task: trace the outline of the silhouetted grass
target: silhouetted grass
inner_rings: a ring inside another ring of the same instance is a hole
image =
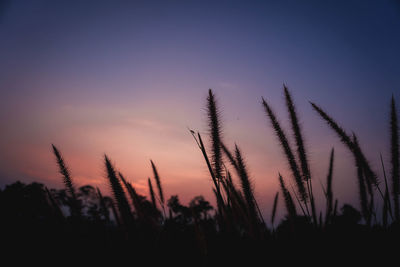
[[[221,143],[221,146],[222,150],[228,159],[230,163],[234,168],[237,172],[239,168],[238,169],[237,163],[234,157],[227,147],[226,147],[224,143]]]
[[[152,203],[154,208],[157,209],[156,201],[155,198],[155,194],[153,188],[152,183],[150,178],[148,178],[149,196],[150,195]]]
[[[390,193],[387,179],[386,172],[382,156],[382,154],[380,154],[380,157],[383,174],[385,183],[385,190],[384,201],[382,211],[382,222],[384,227],[387,227],[388,223],[388,214],[393,219],[391,202],[390,199]]]
[[[391,149],[392,179],[392,193],[393,197],[394,209],[395,220],[398,221],[400,220],[400,208],[399,204],[400,184],[399,153],[399,134],[398,125],[397,112],[394,98],[392,95],[391,104],[391,118],[390,122],[391,136]]]
[[[57,163],[59,167],[59,171],[63,178],[63,182],[66,187],[67,190],[71,199],[71,213],[79,218],[82,214],[81,207],[76,195],[75,188],[70,172],[61,154],[57,148],[53,145],[52,144],[53,151],[57,161]]]
[[[286,156],[296,184],[298,192],[302,201],[303,201],[306,207],[307,199],[308,199],[306,190],[304,186],[304,181],[301,176],[298,166],[291,148],[289,144],[288,140],[276,117],[274,113],[263,97],[262,101],[265,111],[270,120],[276,134],[280,142]]]
[[[299,121],[293,101],[288,89],[284,84],[284,91],[286,102],[287,107],[290,119],[293,133],[297,149],[297,154],[300,164],[303,178],[307,186],[307,191],[310,203],[312,215],[315,224],[317,224],[316,212],[312,187],[311,175],[306,151],[300,125],[299,126]]]
[[[274,198],[272,211],[271,216],[271,226],[274,227],[274,223],[276,215],[277,208],[278,202],[279,192],[277,192]]]
[[[240,150],[236,144],[235,146],[235,156],[238,168],[238,172],[240,180],[240,182],[243,194],[247,204],[247,208],[249,211],[250,220],[253,222],[255,228],[257,228],[257,223],[258,225],[259,220],[256,208],[256,201],[254,195],[253,189],[253,185],[251,183],[248,173],[246,165],[243,158]]]
[[[358,160],[361,165],[365,174],[368,178],[376,187],[381,194],[379,187],[379,182],[376,174],[372,170],[372,169],[360,147],[353,142],[351,136],[348,135],[329,115],[318,106],[314,103],[310,102],[315,111],[323,118],[332,129],[336,132],[340,139],[353,154],[357,161]]]
[[[329,169],[327,177],[326,188],[326,200],[327,198],[326,210],[325,223],[327,224],[330,222],[333,210],[333,193],[332,186],[333,174],[334,154],[334,149],[332,148],[330,156],[329,165]]]
[[[287,213],[290,219],[291,218],[293,219],[298,216],[297,215],[296,207],[293,201],[292,197],[290,193],[287,189],[283,179],[281,175],[279,173],[279,181],[282,193],[284,200]]]
[[[125,225],[131,225],[133,222],[133,216],[124,191],[120,182],[120,181],[117,176],[114,167],[107,156],[106,154],[104,157],[107,174],[108,180],[115,200],[122,220]]]
[[[211,147],[212,154],[211,152],[212,163],[214,174],[217,179],[222,179],[222,164],[221,141],[221,133],[220,116],[219,111],[216,104],[216,100],[214,95],[211,89],[209,89],[209,94],[207,100],[207,110],[209,127],[212,146]]]
[[[130,197],[132,202],[132,205],[134,208],[138,217],[142,217],[142,213],[140,203],[139,198],[136,192],[136,191],[133,187],[125,178],[122,174],[123,173],[119,172],[118,175]]]
[[[220,214],[224,212],[226,212],[226,207],[222,195],[219,181],[218,181],[211,164],[209,159],[203,142],[200,133],[197,133],[197,137],[193,130],[190,130],[190,131],[198,146],[202,153],[205,160],[211,177],[214,184],[214,188],[213,190],[217,200],[217,204],[218,208]]]
[[[370,211],[368,206],[368,202],[366,185],[366,181],[364,173],[364,170],[360,158],[356,157],[357,176],[358,180],[359,194],[360,205],[362,214],[364,217],[367,223],[370,224],[371,220],[371,216]],[[354,135],[354,141],[356,144],[357,140],[356,137]]]
[[[153,161],[151,160],[150,160],[152,168],[158,191],[158,192],[160,203],[163,207],[164,206],[164,202],[165,204],[163,189],[161,184],[161,180],[156,167]]]
[[[312,107],[334,131],[352,154],[357,172],[358,195],[361,212],[345,203],[340,207],[333,189],[334,149],[331,150],[325,186],[321,184],[326,199],[324,216],[323,210],[316,211],[312,180],[319,177],[311,174],[311,168],[297,112],[290,91],[284,85],[284,93],[296,150],[290,146],[290,141],[268,103],[263,99],[263,106],[288,162],[292,177],[285,181],[280,173],[278,177],[280,192],[275,193],[270,220],[272,231],[266,225],[255,197],[254,183],[241,149],[236,144],[233,152],[222,142],[224,138],[219,115],[220,109],[210,88],[207,99],[207,106],[210,137],[210,158],[200,133],[190,130],[205,160],[212,182],[212,189],[216,198],[217,209],[213,210],[212,205],[201,196],[197,196],[187,205],[181,204],[177,195],[166,198],[156,165],[150,160],[157,192],[154,191],[152,181],[148,177],[148,200],[117,170],[105,154],[104,161],[112,197],[104,196],[99,189],[88,185],[77,188],[66,164],[58,149],[52,146],[65,189],[55,190],[36,183],[26,185],[17,182],[0,190],[0,212],[3,216],[0,225],[6,237],[4,244],[35,244],[42,240],[48,250],[54,247],[74,257],[77,251],[96,250],[95,259],[110,255],[113,259],[130,257],[130,262],[137,264],[140,257],[146,259],[146,266],[160,260],[163,265],[176,264],[177,260],[191,266],[253,266],[274,259],[283,264],[285,258],[304,259],[309,264],[315,254],[332,260],[342,253],[358,259],[367,255],[385,255],[380,252],[395,247],[391,245],[399,239],[398,215],[399,163],[398,123],[394,97],[391,103],[390,123],[391,149],[391,185],[387,179],[383,160],[380,156],[385,184],[385,193],[380,192],[378,177],[367,160],[356,135],[347,133],[320,107],[312,103]],[[285,216],[276,224],[279,196],[284,200]],[[374,201],[376,190],[381,194],[383,202]],[[71,214],[62,214],[66,207],[71,209]],[[354,256],[355,250],[362,250],[362,255]],[[164,215],[157,207],[157,200],[162,207]],[[165,213],[165,204],[169,209],[169,217]],[[394,218],[392,214],[392,201],[394,205]]]

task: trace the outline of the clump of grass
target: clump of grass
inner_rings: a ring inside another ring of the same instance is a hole
[[[229,210],[232,214],[238,224],[249,225],[250,223],[249,214],[249,210],[246,204],[246,202],[242,194],[239,189],[237,189],[232,179],[231,175],[229,171],[227,171],[226,179],[222,182],[227,198],[226,204],[229,208]]]
[[[314,103],[310,102],[313,108],[327,123],[334,131],[338,135],[340,139],[350,151],[353,155],[355,162],[357,173],[361,211],[367,223],[371,223],[372,216],[375,216],[374,207],[374,193],[372,185],[377,189],[383,201],[385,197],[380,189],[378,177],[372,169],[361,148],[358,142],[357,136],[353,133],[352,137],[345,132],[342,127],[323,110],[318,106]]]
[[[284,199],[285,205],[287,212],[289,218],[293,219],[297,217],[297,213],[295,203],[294,205],[293,199],[284,182],[283,178],[280,173],[279,176],[279,181],[282,193]]]
[[[245,226],[246,232],[255,238],[261,231],[261,223],[265,225],[259,208],[254,196],[254,191],[252,183],[249,176],[246,164],[240,149],[236,146],[233,155],[229,150],[222,142],[222,132],[220,124],[219,111],[215,100],[215,96],[210,88],[207,100],[207,105],[209,128],[211,143],[211,160],[208,159],[207,153],[200,134],[190,130],[205,159],[215,187],[214,192],[217,198],[218,211],[217,216],[219,223],[226,229],[241,229]],[[239,191],[235,186],[230,174],[223,163],[222,154],[223,151],[236,171],[241,187]],[[222,174],[221,166],[225,167],[226,175]]]
[[[235,143],[235,153],[234,157],[227,147],[223,144],[220,144],[225,154],[228,158],[231,164],[234,168],[239,178],[243,196],[244,196],[246,209],[248,213],[249,218],[254,222],[259,220],[257,212],[257,203],[254,196],[254,189],[248,173],[247,167],[243,157],[241,151]],[[232,197],[229,190],[227,192],[228,197]],[[231,179],[230,174],[228,177]],[[233,185],[232,181],[229,182]],[[262,218],[260,215],[260,219]],[[231,191],[234,192],[234,190]]]

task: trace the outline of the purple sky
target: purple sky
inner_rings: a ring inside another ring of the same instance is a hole
[[[147,195],[146,178],[151,175],[150,158],[154,160],[163,179],[167,195],[179,194],[184,203],[200,193],[212,200],[210,179],[204,161],[186,127],[207,133],[205,103],[208,87],[216,93],[222,113],[225,139],[231,147],[236,141],[244,152],[256,189],[257,198],[265,214],[269,214],[272,199],[277,189],[277,173],[282,172],[290,182],[286,161],[260,104],[262,95],[269,101],[283,124],[289,129],[281,85],[286,82],[294,97],[304,130],[316,188],[320,189],[318,180],[325,181],[330,149],[334,146],[337,152],[334,181],[334,192],[341,202],[357,203],[356,175],[351,156],[308,104],[309,99],[322,106],[349,131],[355,131],[376,170],[380,175],[379,153],[383,153],[388,165],[389,127],[388,121],[389,103],[392,93],[400,103],[400,5],[395,1],[300,1],[15,1],[0,2],[0,87],[1,91],[0,120],[2,127],[0,134],[0,186],[17,180],[42,182],[55,187],[61,186],[50,144],[55,143],[64,155],[77,183],[81,185],[88,183],[106,188],[102,155],[107,152],[119,169]]]

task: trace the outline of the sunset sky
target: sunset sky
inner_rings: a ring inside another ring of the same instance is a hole
[[[4,1],[0,1],[0,124],[0,186],[19,180],[27,182],[38,181],[52,187],[62,186],[51,149],[52,142],[61,150],[78,185],[90,184],[108,190],[103,161],[105,152],[123,174],[137,186],[140,193],[147,194],[146,178],[152,176],[150,158],[157,164],[166,195],[178,194],[184,203],[197,195],[203,195],[213,203],[212,185],[205,162],[188,129],[194,129],[207,136],[206,98],[208,89],[212,88],[216,94],[223,122],[224,141],[231,147],[236,143],[242,148],[255,186],[256,196],[264,213],[269,214],[273,197],[277,190],[277,176],[280,171],[287,181],[292,181],[280,147],[262,108],[261,96],[269,102],[288,131],[288,117],[285,109],[282,89],[284,82],[292,92],[302,122],[316,190],[323,206],[319,180],[325,184],[330,148],[335,147],[334,193],[341,201],[357,205],[356,174],[351,157],[332,132],[310,107],[308,101],[314,101],[325,109],[349,131],[357,132],[364,150],[380,176],[379,152],[383,155],[389,168],[389,104],[392,93],[400,106],[400,6],[397,1],[121,1]]]

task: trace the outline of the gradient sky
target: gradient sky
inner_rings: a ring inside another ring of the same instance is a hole
[[[277,173],[282,172],[289,181],[286,161],[260,104],[262,95],[268,100],[286,127],[288,122],[282,94],[282,83],[287,84],[294,97],[302,123],[316,187],[320,189],[318,180],[325,181],[330,150],[334,145],[336,152],[334,192],[341,202],[357,203],[356,175],[351,156],[307,103],[311,100],[322,106],[349,131],[355,131],[376,170],[380,175],[379,152],[383,153],[388,165],[389,128],[388,117],[390,97],[393,93],[400,104],[400,4],[395,1],[113,1],[3,1],[0,5],[0,124],[0,186],[19,180],[27,182],[38,181],[54,187],[62,186],[51,150],[51,142],[61,150],[78,185],[91,184],[108,190],[102,158],[106,152],[119,169],[136,184],[140,193],[147,194],[146,179],[152,174],[149,160],[153,159],[158,167],[167,195],[179,194],[184,203],[200,193],[213,202],[211,183],[205,163],[187,127],[207,134],[205,103],[208,87],[215,91],[221,111],[226,142],[231,146],[237,142],[245,154],[256,190],[256,196],[264,213],[269,215],[272,197],[277,190]]]

